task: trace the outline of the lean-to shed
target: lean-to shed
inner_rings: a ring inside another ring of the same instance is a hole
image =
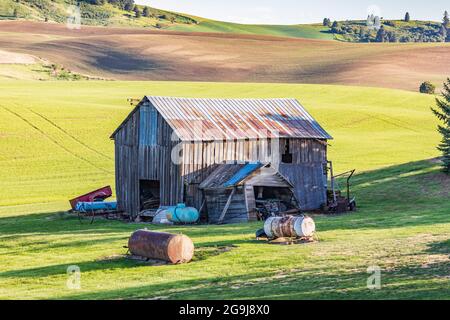
[[[136,216],[142,210],[152,207],[175,205],[183,202],[200,210],[203,217],[215,222],[228,204],[230,215],[224,220],[230,222],[255,219],[252,202],[259,197],[276,197],[289,189],[302,210],[314,210],[326,203],[327,178],[326,168],[327,160],[327,141],[332,138],[295,99],[205,99],[158,97],[146,96],[135,108],[111,136],[115,143],[116,173],[116,190],[119,209]],[[231,192],[233,196],[229,202]]]

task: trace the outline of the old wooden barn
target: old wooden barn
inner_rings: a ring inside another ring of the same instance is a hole
[[[318,209],[327,201],[327,141],[332,138],[295,99],[204,99],[157,97],[146,96],[141,101],[110,137],[115,140],[116,178],[116,190],[119,209],[136,217],[142,210],[185,203],[200,210],[202,217],[212,222],[236,222],[256,220],[256,204],[260,199],[271,198],[295,201],[302,210]]]

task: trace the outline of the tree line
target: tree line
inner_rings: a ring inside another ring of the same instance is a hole
[[[365,23],[348,21],[344,22],[340,22],[336,21],[332,22],[330,18],[324,18],[323,25],[329,28],[331,33],[338,35],[342,35],[344,39],[357,42],[450,42],[450,20],[449,13],[445,11],[443,19],[441,23],[435,23],[431,22],[425,23],[411,23],[411,16],[409,12],[406,13],[404,18],[401,23],[391,20],[384,20],[380,16],[369,15]]]

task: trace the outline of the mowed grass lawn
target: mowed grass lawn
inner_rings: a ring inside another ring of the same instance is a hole
[[[74,299],[127,298],[210,299],[233,298],[317,299],[336,298],[385,298],[448,299],[450,295],[449,261],[450,249],[450,179],[439,172],[436,161],[423,160],[436,157],[439,138],[435,130],[436,123],[429,109],[435,97],[395,90],[313,85],[187,83],[167,82],[15,82],[0,82],[0,261],[0,298],[61,298]],[[129,97],[141,97],[145,95],[160,95],[214,97],[297,97],[309,111],[334,136],[329,155],[338,171],[356,168],[359,172],[354,181],[354,189],[360,208],[358,213],[336,217],[316,216],[319,243],[294,246],[275,246],[254,240],[254,233],[263,223],[222,226],[198,226],[165,228],[100,220],[91,225],[65,213],[69,198],[103,185],[114,184],[113,142],[108,137],[131,109],[125,100]],[[173,232],[182,232],[192,237],[197,249],[195,260],[190,264],[175,266],[151,266],[122,258],[130,232],[142,227]],[[366,288],[368,266],[379,266],[382,271],[382,290],[371,291]],[[79,265],[81,273],[81,290],[68,290],[66,270],[69,265]]]

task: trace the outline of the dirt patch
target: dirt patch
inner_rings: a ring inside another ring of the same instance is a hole
[[[200,261],[205,260],[211,257],[217,256],[224,253],[229,252],[234,249],[238,247],[234,245],[229,246],[205,247],[195,249],[194,259],[193,257],[192,261]]]
[[[35,64],[37,61],[37,59],[30,55],[26,54],[17,53],[0,50],[0,64]]]

